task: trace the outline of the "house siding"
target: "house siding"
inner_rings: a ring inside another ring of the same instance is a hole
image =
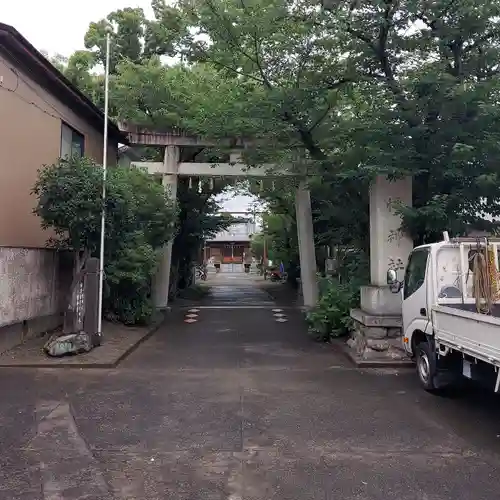
[[[85,136],[85,155],[102,164],[103,134],[97,130],[35,82],[26,74],[16,68],[14,63],[0,53],[0,75],[3,79],[0,87],[0,246],[31,248],[43,248],[51,233],[42,230],[39,218],[31,212],[36,204],[36,199],[30,192],[37,178],[37,171],[43,164],[52,164],[59,158],[61,139],[61,123],[64,122]],[[117,158],[117,145],[109,144],[108,149],[108,165],[115,165]]]

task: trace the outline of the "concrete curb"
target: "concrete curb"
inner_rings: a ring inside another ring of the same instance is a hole
[[[112,368],[115,368],[131,354],[144,342],[150,338],[163,324],[167,320],[165,315],[161,320],[154,324],[146,334],[142,337],[134,344],[127,349],[113,364]]]
[[[345,342],[339,339],[334,339],[330,342],[331,346],[339,351],[355,366],[359,368],[380,368],[384,367],[395,368],[414,368],[415,364],[411,359],[395,360],[365,360],[356,355]]]
[[[4,364],[0,364],[0,369],[36,368],[45,369],[111,369],[115,368],[138,348],[141,344],[147,340],[163,325],[166,320],[166,314],[162,319],[154,323],[148,331],[132,345],[130,346],[112,362],[101,363],[97,362],[93,363],[83,362],[78,364],[74,363],[60,363],[56,364],[46,363]]]

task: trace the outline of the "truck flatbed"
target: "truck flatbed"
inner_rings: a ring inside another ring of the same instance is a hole
[[[470,312],[477,313],[476,305],[474,304],[456,303],[458,304],[446,304],[446,307],[450,307]],[[500,319],[500,304],[493,304],[489,315],[480,314],[483,316],[492,316]]]
[[[480,360],[500,369],[500,309],[497,304],[493,309],[494,314],[488,315],[478,313],[474,304],[448,304],[446,305],[435,305],[432,309],[432,320],[434,336],[438,352],[446,355],[448,349],[460,352],[474,360]],[[500,381],[500,371],[499,369],[494,391],[499,391]]]

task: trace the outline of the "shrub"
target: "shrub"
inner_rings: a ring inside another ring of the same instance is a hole
[[[309,327],[308,329],[309,333],[315,340],[320,341],[327,342],[333,337],[338,337],[348,333],[351,320],[350,317],[350,309],[354,307],[359,301],[359,285],[350,283],[341,283],[335,278],[328,277],[320,279],[319,285],[320,295],[317,306],[306,314],[306,319]]]
[[[129,324],[147,323],[153,312],[151,293],[151,280],[157,268],[159,252],[173,235],[176,212],[163,187],[145,172],[134,168],[110,168],[107,175],[106,219],[104,312],[107,318]],[[32,193],[39,199],[34,211],[41,219],[42,228],[54,230],[55,236],[47,244],[57,248],[71,250],[78,256],[82,253],[86,257],[98,257],[100,248],[103,168],[88,158],[61,159],[53,165],[42,166]]]

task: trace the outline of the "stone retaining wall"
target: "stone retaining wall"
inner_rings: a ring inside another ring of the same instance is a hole
[[[35,249],[0,247],[0,353],[20,343],[25,339],[57,328],[61,323],[65,297],[71,277],[71,264],[68,264],[68,258],[62,258],[56,251],[48,249]]]

